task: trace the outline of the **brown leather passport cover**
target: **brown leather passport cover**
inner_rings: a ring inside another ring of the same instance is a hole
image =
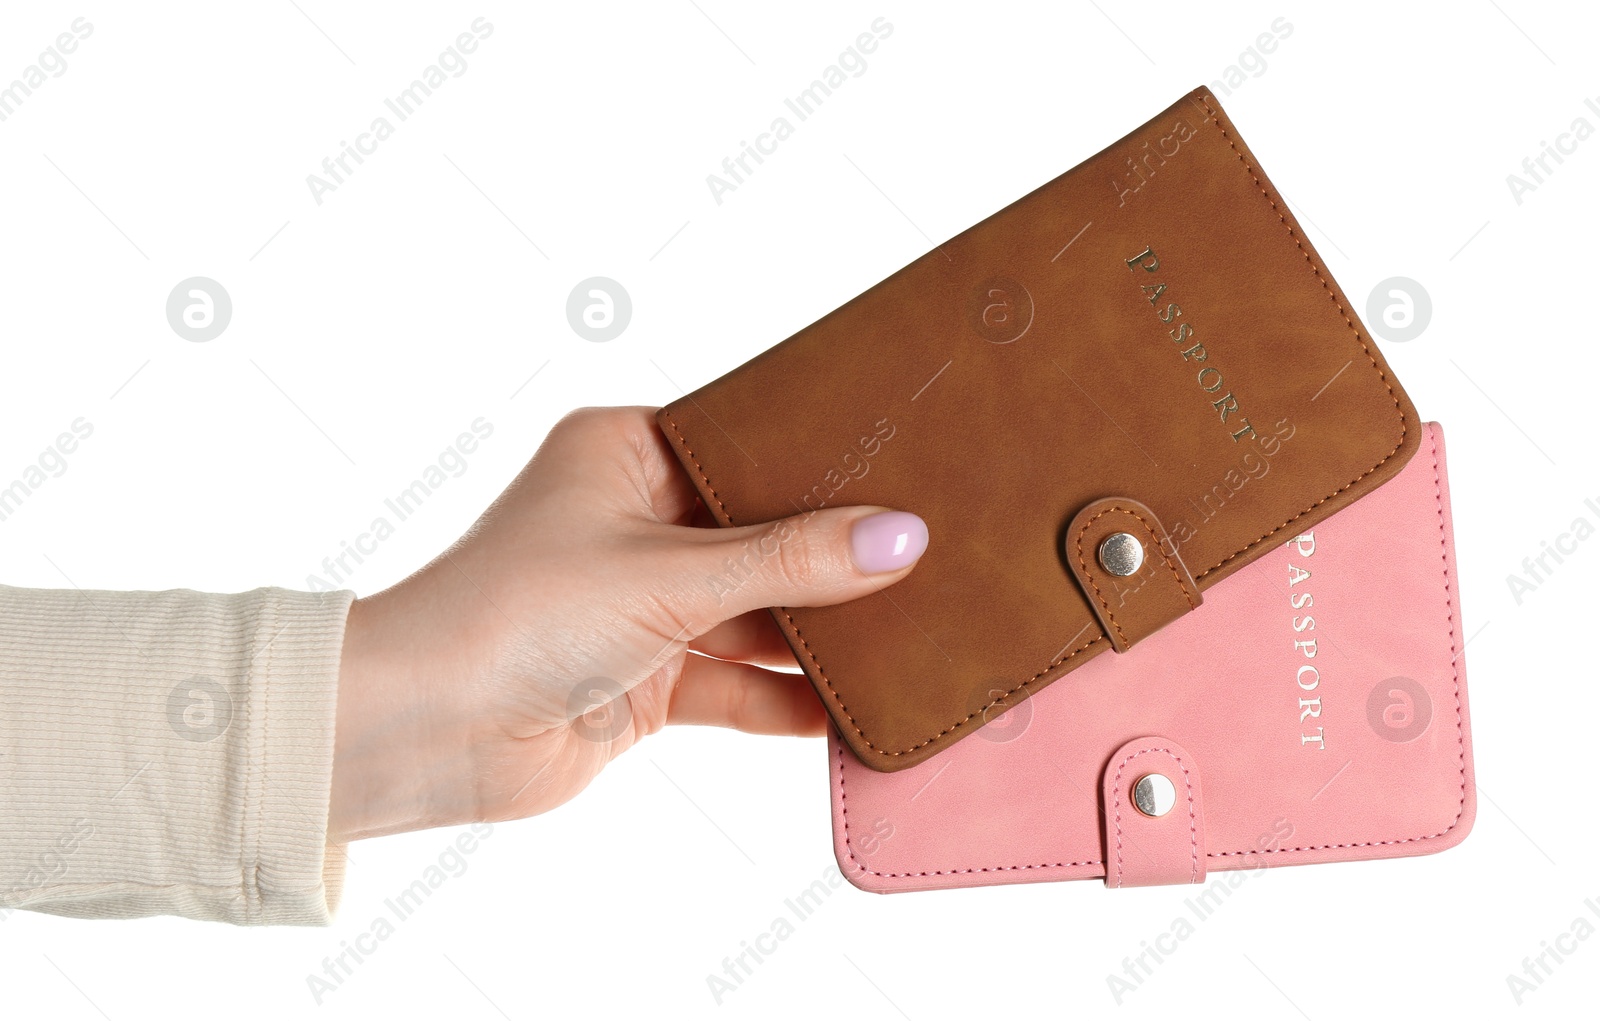
[[[866,765],[888,772],[915,764],[963,737],[1102,651],[1137,656],[1136,642],[1183,613],[1204,613],[1203,590],[1393,477],[1416,450],[1421,430],[1413,407],[1308,239],[1213,96],[1199,88],[1109,148],[943,244],[744,365],[661,409],[657,420],[717,521],[725,526],[763,522],[829,506],[870,504],[911,511],[927,520],[931,544],[907,579],[845,605],[772,611],[848,745]],[[1099,561],[1099,545],[1113,532],[1132,535],[1145,556],[1137,573],[1117,577]]]

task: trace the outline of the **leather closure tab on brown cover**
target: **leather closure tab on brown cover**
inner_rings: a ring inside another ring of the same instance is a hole
[[[1125,497],[1112,497],[1095,500],[1077,513],[1067,527],[1063,542],[1063,555],[1113,648],[1120,653],[1202,603],[1202,594],[1156,515],[1141,502]],[[1098,552],[1105,539],[1119,532],[1134,536],[1144,548],[1143,565],[1126,578],[1114,575],[1102,564]]]

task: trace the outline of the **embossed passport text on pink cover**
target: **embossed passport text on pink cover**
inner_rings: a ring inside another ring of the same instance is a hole
[[[1396,478],[1208,591],[1205,605],[1118,657],[1100,657],[997,718],[968,739],[909,769],[887,774],[864,767],[836,736],[829,737],[835,851],[843,874],[859,888],[880,892],[1101,877],[1111,886],[1202,882],[1210,871],[1427,854],[1459,844],[1473,824],[1475,802],[1464,663],[1442,432],[1428,424],[1418,453]]]

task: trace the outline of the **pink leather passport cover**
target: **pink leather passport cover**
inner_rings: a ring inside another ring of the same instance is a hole
[[[835,852],[842,872],[856,887],[879,892],[1102,877],[1112,886],[1203,881],[1208,871],[1427,854],[1456,845],[1472,827],[1475,801],[1461,632],[1442,432],[1428,423],[1420,450],[1398,477],[1208,591],[1205,605],[1120,656],[1099,657],[927,762],[892,774],[865,768],[833,733],[829,738]],[[1176,804],[1153,820],[1134,809],[1130,786],[1148,771],[1175,781]]]

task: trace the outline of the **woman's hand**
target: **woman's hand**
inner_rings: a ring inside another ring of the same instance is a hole
[[[715,529],[647,408],[581,409],[559,422],[529,464],[459,542],[419,572],[386,591],[352,604],[341,666],[329,838],[332,842],[469,821],[513,819],[543,812],[575,796],[613,758],[668,723],[718,725],[760,734],[820,735],[826,723],[824,709],[804,676],[765,669],[796,662],[765,606],[822,606],[855,599],[904,578],[927,545],[927,527],[914,515],[871,507],[830,508],[760,525]]]

